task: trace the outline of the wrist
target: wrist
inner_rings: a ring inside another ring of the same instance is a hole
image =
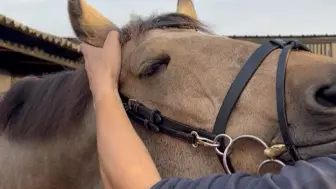
[[[93,93],[93,98],[94,104],[99,105],[101,103],[102,103],[106,102],[110,100],[117,101],[121,101],[119,94],[119,93],[118,89],[110,88],[111,89],[99,90],[99,92]]]

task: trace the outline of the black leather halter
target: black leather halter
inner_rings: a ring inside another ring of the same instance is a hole
[[[276,100],[279,128],[288,151],[292,158],[293,162],[301,159],[293,143],[289,133],[289,124],[287,121],[285,101],[285,90],[286,68],[287,59],[291,50],[297,50],[310,51],[309,49],[297,40],[285,41],[278,39],[274,39],[259,47],[248,59],[241,70],[236,77],[227,93],[216,119],[212,133],[201,129],[197,129],[188,125],[175,121],[162,115],[160,111],[147,108],[141,103],[121,95],[122,100],[126,111],[130,119],[143,126],[150,131],[158,133],[162,133],[194,145],[196,141],[195,135],[192,134],[193,130],[197,132],[199,136],[212,140],[214,140],[216,136],[225,132],[230,115],[234,108],[239,98],[245,87],[258,68],[267,56],[273,51],[277,49],[282,49],[278,62],[276,80]],[[224,151],[225,145],[222,140],[221,150]],[[228,160],[230,169],[233,170],[231,163]]]

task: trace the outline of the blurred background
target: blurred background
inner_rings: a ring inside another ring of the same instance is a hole
[[[81,66],[80,60],[81,54],[78,47],[78,42],[74,37],[69,20],[67,10],[67,0],[0,0],[0,92],[7,90],[11,85],[21,78],[30,75],[41,75],[56,72],[67,69],[75,69]],[[336,24],[332,21],[336,16],[336,0],[330,0],[213,0],[193,0],[194,5],[199,19],[205,23],[218,34],[259,43],[263,43],[271,38],[298,39],[308,46],[315,53],[332,57],[336,57]],[[146,17],[154,13],[176,12],[177,0],[85,0],[120,27],[126,23],[134,15]]]

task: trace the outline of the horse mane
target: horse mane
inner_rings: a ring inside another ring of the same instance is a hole
[[[40,78],[36,77],[29,77],[17,82],[7,91],[0,104],[0,136],[2,132],[9,138],[14,140],[27,139],[48,139],[61,133],[66,134],[81,124],[87,108],[92,100],[92,95],[90,90],[87,76],[84,68],[73,71],[64,71],[57,73],[44,76]],[[188,16],[176,13],[164,14],[157,16],[153,15],[147,19],[142,19],[138,17],[132,20],[125,26],[121,28],[120,41],[122,45],[134,38],[152,29],[178,28],[185,29],[193,29],[205,32],[210,32],[206,27],[196,20]]]
[[[60,133],[68,133],[74,126],[79,124],[83,117],[88,104],[90,103],[91,93],[88,84],[88,80],[86,76],[86,72],[82,69],[75,71],[65,71],[54,74],[46,75],[40,78],[34,77],[25,78],[15,83],[5,95],[0,104],[0,131],[4,132],[11,138],[17,139],[30,138],[41,139],[50,137]]]

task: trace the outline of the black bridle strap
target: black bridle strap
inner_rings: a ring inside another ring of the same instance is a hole
[[[258,48],[249,58],[231,85],[226,95],[218,113],[214,126],[212,134],[218,134],[225,133],[228,121],[231,114],[241,94],[248,83],[256,71],[268,55],[269,54],[276,49],[283,47],[285,42],[281,40],[275,40],[263,45]]]
[[[299,160],[301,158],[298,153],[290,136],[289,129],[289,125],[287,120],[285,94],[286,67],[287,61],[287,60],[292,49],[299,50],[310,51],[308,48],[303,45],[298,41],[291,41],[287,42],[279,57],[276,76],[276,94],[277,110],[279,126],[280,132],[282,136],[284,142],[294,162]]]
[[[281,40],[273,40],[268,43],[261,46],[250,56],[232,83],[225,97],[218,114],[216,119],[212,133],[216,135],[226,132],[226,129],[229,118],[241,94],[252,77],[267,56],[273,51],[284,46],[285,42]],[[231,160],[228,156],[227,159],[227,164],[230,170],[234,170],[232,165]],[[221,140],[222,145],[219,149],[223,152],[225,149],[225,145],[223,140]],[[222,164],[222,157],[217,154],[219,160]]]
[[[232,83],[225,97],[216,119],[213,131],[213,134],[217,135],[226,132],[226,128],[231,114],[241,94],[244,90],[246,86],[266,57],[273,51],[279,48],[283,49],[279,57],[278,67],[277,72],[276,92],[277,96],[277,106],[280,131],[283,137],[284,142],[294,161],[297,161],[299,158],[296,148],[295,148],[288,131],[288,127],[286,115],[285,98],[284,94],[285,88],[285,76],[286,70],[287,56],[291,49],[295,48],[301,50],[309,51],[310,50],[297,41],[292,41],[286,42],[280,39],[270,40],[268,43],[261,46],[251,55]],[[227,161],[230,169],[234,170],[229,157]],[[221,151],[225,149],[224,143],[221,147]],[[221,160],[222,157],[218,155]]]
[[[148,108],[141,103],[134,100],[128,98],[121,94],[120,95],[123,103],[127,114],[131,120],[138,124],[142,126],[146,129],[153,132],[158,133],[166,134],[167,135],[191,144],[195,144],[195,136],[190,133],[195,130],[199,136],[207,138],[213,140],[217,136],[213,134],[202,129],[198,129],[194,127],[189,126],[180,122],[175,121],[169,118],[162,115],[159,111]]]

